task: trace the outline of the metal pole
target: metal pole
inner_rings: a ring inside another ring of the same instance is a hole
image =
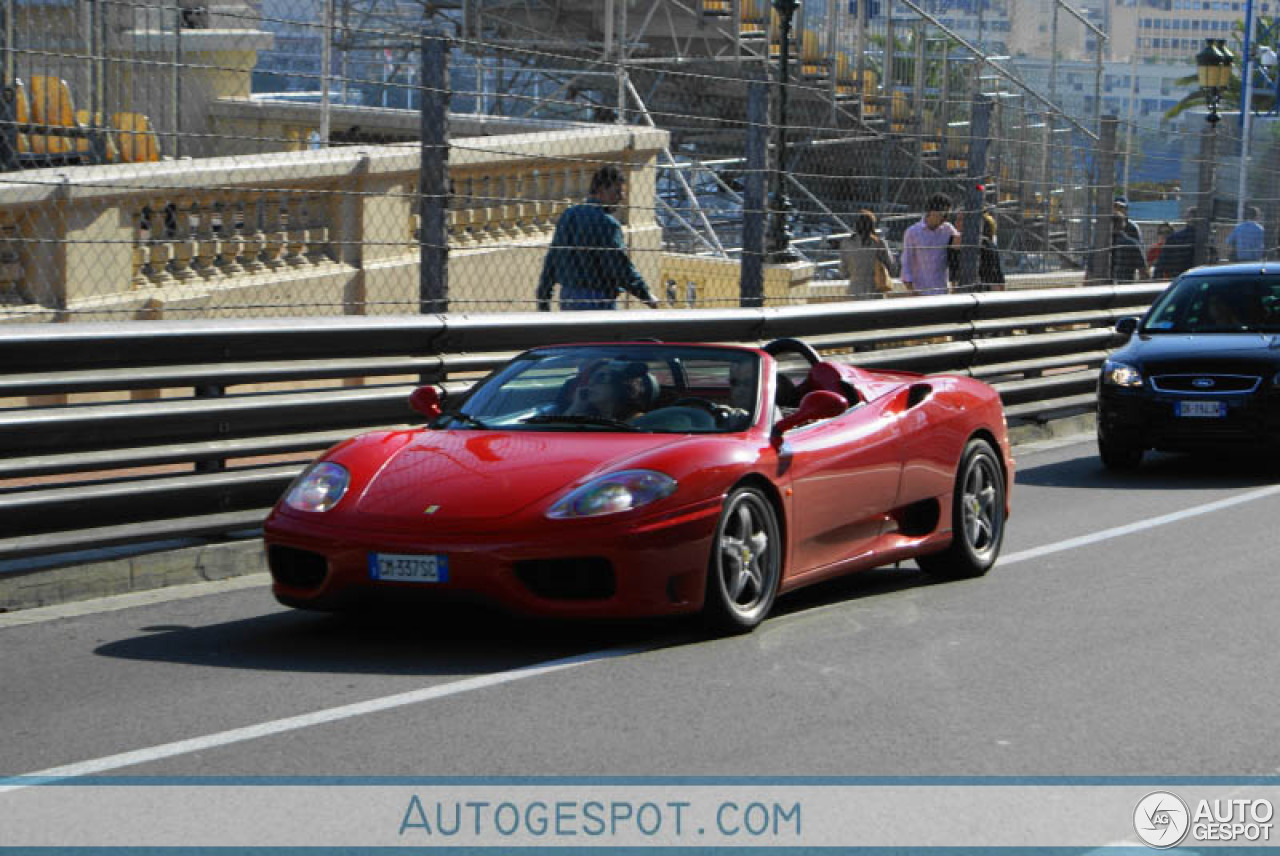
[[[915,105],[913,113],[914,131],[916,137],[914,146],[916,157],[915,176],[923,176],[924,140],[924,112],[925,64],[927,56],[925,48],[924,26],[918,21],[912,32],[915,41],[913,78],[912,83],[912,94]]]
[[[1087,267],[1088,279],[1096,281],[1110,279],[1111,220],[1113,209],[1115,162],[1115,146],[1117,135],[1117,117],[1110,115],[1100,118],[1100,135],[1095,160],[1098,166],[1097,193],[1094,209],[1093,251]]]
[[[1059,6],[1057,0],[1055,0],[1052,7],[1051,26],[1051,41],[1049,85],[1049,98],[1053,103],[1057,104],[1057,69],[1059,22]]]
[[[1253,71],[1251,61],[1251,55],[1254,24],[1254,7],[1253,0],[1246,0],[1242,66],[1242,98],[1241,102],[1242,124],[1242,137],[1239,168],[1236,223],[1243,222],[1246,198],[1248,170],[1251,145],[1253,82]]]
[[[745,143],[746,173],[743,191],[743,220],[740,295],[740,302],[743,307],[763,306],[764,301],[764,285],[763,278],[765,223],[765,181],[767,166],[767,138],[769,126],[769,82],[756,80],[748,83],[747,120],[747,137]]]
[[[772,261],[785,264],[797,261],[797,257],[790,246],[791,237],[789,219],[791,205],[782,172],[787,169],[788,101],[790,46],[793,18],[799,0],[773,0],[779,11],[781,22],[779,109],[779,126],[775,172],[774,198],[770,239],[770,252]]]
[[[181,143],[182,87],[181,83],[183,64],[182,9],[175,6],[173,19],[174,25],[174,37],[173,68],[171,78],[171,89],[172,105],[171,112],[172,142],[171,149],[173,158],[181,157]]]
[[[1102,85],[1104,69],[1103,58],[1103,40],[1095,35],[1095,83],[1094,90],[1095,100],[1094,105],[1095,107],[1094,116],[1100,127],[1101,119],[1102,115],[1101,111]]]
[[[865,119],[866,111],[866,89],[864,85],[864,73],[866,69],[865,55],[866,43],[866,33],[868,17],[868,0],[860,0],[857,4],[857,20],[855,46],[856,51],[855,70],[857,80],[859,104],[859,119]]]
[[[1216,122],[1208,122],[1202,136],[1201,159],[1199,174],[1200,182],[1200,203],[1197,211],[1194,253],[1194,265],[1205,264],[1209,259],[1208,249],[1210,245],[1213,222],[1216,141]]]
[[[423,85],[422,108],[420,114],[420,171],[419,182],[420,256],[419,301],[421,314],[445,313],[449,309],[447,208],[448,202],[448,114],[449,86],[447,41],[442,32],[424,31],[420,39],[421,77]]]
[[[616,50],[617,58],[616,74],[617,78],[617,114],[615,124],[625,124],[627,71],[624,65],[627,53],[627,7],[624,2],[617,17],[618,31],[618,41]]]
[[[323,24],[321,36],[321,112],[319,132],[320,146],[325,149],[329,146],[331,135],[331,106],[330,102],[331,48],[334,20],[333,0],[325,0],[323,14]]]
[[[974,99],[972,107],[966,194],[964,206],[964,227],[962,232],[958,289],[969,291],[978,280],[981,229],[984,203],[984,182],[986,174],[986,159],[991,127],[992,100],[980,92]]]
[[[1130,174],[1132,155],[1132,142],[1134,123],[1134,114],[1138,91],[1136,69],[1136,52],[1130,55],[1130,90],[1128,104],[1126,126],[1124,166],[1122,188],[1122,195],[1128,198],[1129,194]]]

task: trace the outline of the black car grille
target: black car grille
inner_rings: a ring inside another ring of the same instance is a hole
[[[540,597],[557,600],[598,600],[610,598],[616,591],[615,577],[611,562],[602,557],[574,557],[550,559],[518,561],[515,566],[515,573],[520,580],[531,592]]]
[[[1151,377],[1152,388],[1158,392],[1172,392],[1211,395],[1250,393],[1258,389],[1263,379],[1255,375],[1211,374],[1186,373],[1157,375]]]
[[[322,555],[301,549],[280,545],[270,545],[268,552],[268,561],[270,572],[275,580],[292,588],[309,589],[318,587],[322,582],[327,572],[327,559]]]

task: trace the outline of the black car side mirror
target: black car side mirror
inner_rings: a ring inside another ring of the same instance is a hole
[[[1139,319],[1132,316],[1126,316],[1117,320],[1114,329],[1116,333],[1127,336],[1131,335],[1137,330]]]

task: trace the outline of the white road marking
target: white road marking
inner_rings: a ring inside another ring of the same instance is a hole
[[[645,652],[646,648],[609,649],[463,680],[211,734],[25,774],[30,778],[87,776],[274,735],[470,692],[556,672],[595,662]],[[997,562],[1000,567],[1094,544],[1280,494],[1280,485],[1273,485],[1184,510],[1005,555]],[[0,784],[0,793],[27,788],[31,783],[19,782],[12,784]],[[258,582],[245,580],[246,585]]]
[[[448,683],[243,727],[25,774],[23,778],[53,778],[87,776],[238,743],[457,695],[562,671],[604,660],[626,656],[649,649],[606,649],[496,673],[486,674]],[[21,781],[8,784],[0,777],[0,794],[27,788],[38,783]]]
[[[997,568],[1020,562],[1038,558],[1055,553],[1091,545],[1116,538],[1214,512],[1274,495],[1280,494],[1280,485],[1273,485],[1202,505],[1081,536],[1001,556],[996,563]]]

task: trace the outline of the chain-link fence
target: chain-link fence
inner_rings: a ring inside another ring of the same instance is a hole
[[[0,169],[0,314],[9,321],[177,318],[216,316],[519,311],[560,304],[679,308],[868,299],[930,291],[1036,287],[1169,274],[1154,255],[1162,220],[1179,229],[1193,207],[1198,259],[1227,253],[1226,235],[1248,205],[1257,207],[1271,253],[1280,216],[1280,133],[1259,117],[1244,158],[1239,127],[1229,118],[1211,132],[1200,113],[1164,120],[1165,101],[1141,98],[1145,67],[1126,62],[1128,75],[1101,60],[1105,34],[1091,23],[1096,60],[1051,61],[1046,84],[1033,64],[1008,57],[1012,3],[976,1],[977,30],[961,32],[942,3],[919,0],[768,2],[764,0],[607,0],[415,2],[411,0],[160,0],[0,0]],[[625,178],[625,196],[580,210],[600,168],[612,166]],[[1113,197],[1128,190],[1130,213],[1114,224],[1122,232],[1136,221],[1139,265],[1125,239],[1113,238]],[[937,196],[946,196],[950,226],[917,227]]]

